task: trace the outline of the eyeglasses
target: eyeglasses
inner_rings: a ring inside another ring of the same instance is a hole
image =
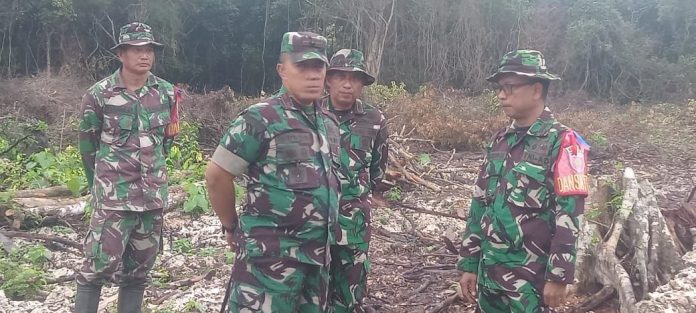
[[[517,88],[523,86],[531,85],[535,83],[537,83],[533,81],[523,83],[515,84],[499,84],[497,89],[498,93],[502,91],[508,96],[512,94],[515,88]]]

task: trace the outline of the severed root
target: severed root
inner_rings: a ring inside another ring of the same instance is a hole
[[[455,294],[451,296],[450,296],[441,303],[436,306],[427,312],[430,313],[437,313],[442,311],[451,305],[459,299],[459,295]]]
[[[589,311],[593,309],[599,305],[605,302],[612,297],[615,291],[613,287],[609,286],[604,286],[600,291],[591,296],[586,299],[575,308],[571,313],[584,313]]]

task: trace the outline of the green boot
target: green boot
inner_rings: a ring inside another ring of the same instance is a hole
[[[75,313],[97,313],[100,299],[102,285],[85,285],[77,284],[77,291],[75,299]]]
[[[141,313],[142,304],[144,295],[145,288],[145,284],[137,284],[133,285],[127,285],[119,287],[118,302],[118,306],[117,313]]]

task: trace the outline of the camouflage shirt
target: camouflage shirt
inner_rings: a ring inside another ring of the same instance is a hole
[[[338,220],[339,225],[336,229],[336,239],[338,244],[353,244],[369,242],[370,236],[371,208],[371,201],[370,196],[374,188],[383,177],[386,170],[388,155],[388,135],[386,118],[378,109],[358,99],[356,103],[351,109],[344,112],[338,111],[333,108],[329,97],[326,97],[324,105],[337,115],[340,125],[341,148],[339,177],[341,184],[341,196]]]
[[[174,95],[174,88],[172,84],[162,79],[150,74],[145,85],[134,92],[128,91],[122,82],[119,70],[91,87],[83,97],[79,130],[79,148],[89,186],[93,196],[92,205],[97,209],[132,211],[145,211],[166,208],[168,192],[166,168],[164,130],[170,122],[170,110]]]
[[[339,135],[337,122],[330,113],[315,103],[314,118],[309,118],[287,92],[263,103],[253,105],[240,114],[226,132],[211,160],[235,176],[248,174],[246,204],[239,216],[239,226],[234,234],[242,255],[247,257],[264,256],[292,258],[304,263],[319,265],[329,264],[330,258],[327,247],[334,241],[332,232],[338,212],[339,184],[335,171],[339,161]]]
[[[547,108],[535,123],[527,130],[518,131],[512,126],[497,133],[487,148],[487,153],[476,183],[466,230],[463,237],[463,245],[458,266],[460,270],[478,274],[479,284],[492,289],[516,291],[531,287],[541,291],[546,280],[569,284],[574,282],[575,244],[578,231],[578,217],[584,211],[584,196],[557,196],[554,192],[553,167],[558,155],[562,133],[570,130],[555,120]]]

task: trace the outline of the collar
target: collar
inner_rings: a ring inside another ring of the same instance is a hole
[[[527,134],[532,136],[539,137],[543,137],[547,135],[550,130],[553,126],[555,119],[552,113],[548,107],[545,107],[541,114],[533,124],[528,128]],[[513,121],[504,133],[505,135],[515,133],[516,129]]]
[[[121,69],[119,68],[111,77],[111,81],[114,91],[119,91],[127,89],[122,79],[121,74]],[[155,75],[150,72],[146,81],[145,86],[150,87],[157,87],[159,84],[157,79]]]
[[[366,114],[364,101],[363,103],[361,99],[356,99],[356,101],[349,111],[353,114],[356,115],[364,115]],[[326,103],[325,107],[331,111],[337,111],[334,107],[331,101],[330,96],[325,97],[325,103]]]
[[[278,98],[281,102],[281,106],[286,110],[298,111],[302,110],[302,105],[297,101],[287,92],[286,92],[278,96]],[[316,109],[324,113],[327,113],[326,109],[321,105],[320,100],[312,102]]]

